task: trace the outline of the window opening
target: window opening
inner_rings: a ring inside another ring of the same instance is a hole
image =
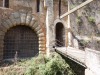
[[[9,0],[4,0],[4,7],[9,8]]]
[[[59,18],[61,14],[61,0],[59,0]]]
[[[37,12],[41,11],[40,10],[40,0],[37,0]]]

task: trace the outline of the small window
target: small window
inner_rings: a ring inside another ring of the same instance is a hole
[[[61,0],[59,0],[59,18],[61,14]]]
[[[37,0],[37,12],[41,11],[40,10],[40,0]]]
[[[9,0],[4,0],[4,7],[9,8]]]

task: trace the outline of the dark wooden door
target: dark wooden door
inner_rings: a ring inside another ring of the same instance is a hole
[[[4,59],[13,58],[14,58],[17,51],[17,56],[20,58],[30,57],[34,57],[37,53],[38,55],[39,50],[38,47],[39,49],[38,45],[39,46],[38,42],[38,38],[36,33],[29,27],[25,26],[17,26],[15,27],[14,27],[9,30],[8,31],[5,35],[4,40]]]

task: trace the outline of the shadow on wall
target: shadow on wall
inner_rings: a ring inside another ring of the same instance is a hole
[[[85,67],[82,66],[73,61],[68,58],[67,58],[64,56],[60,54],[61,55],[64,60],[65,58],[66,63],[68,63],[72,69],[74,71],[75,75],[85,75]]]

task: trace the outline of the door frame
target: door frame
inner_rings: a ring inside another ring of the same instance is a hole
[[[63,20],[57,19],[54,21],[54,29],[53,27],[54,31],[53,29],[54,35],[53,33],[55,40],[54,40],[56,43],[56,27],[57,23],[62,23],[63,27],[64,27],[64,31],[65,37],[64,36],[65,40],[65,46],[61,46],[64,47],[68,46],[67,45],[67,43],[68,39],[67,41],[66,31],[67,27],[66,29],[67,25],[66,24]],[[56,44],[55,45],[56,47]]]

